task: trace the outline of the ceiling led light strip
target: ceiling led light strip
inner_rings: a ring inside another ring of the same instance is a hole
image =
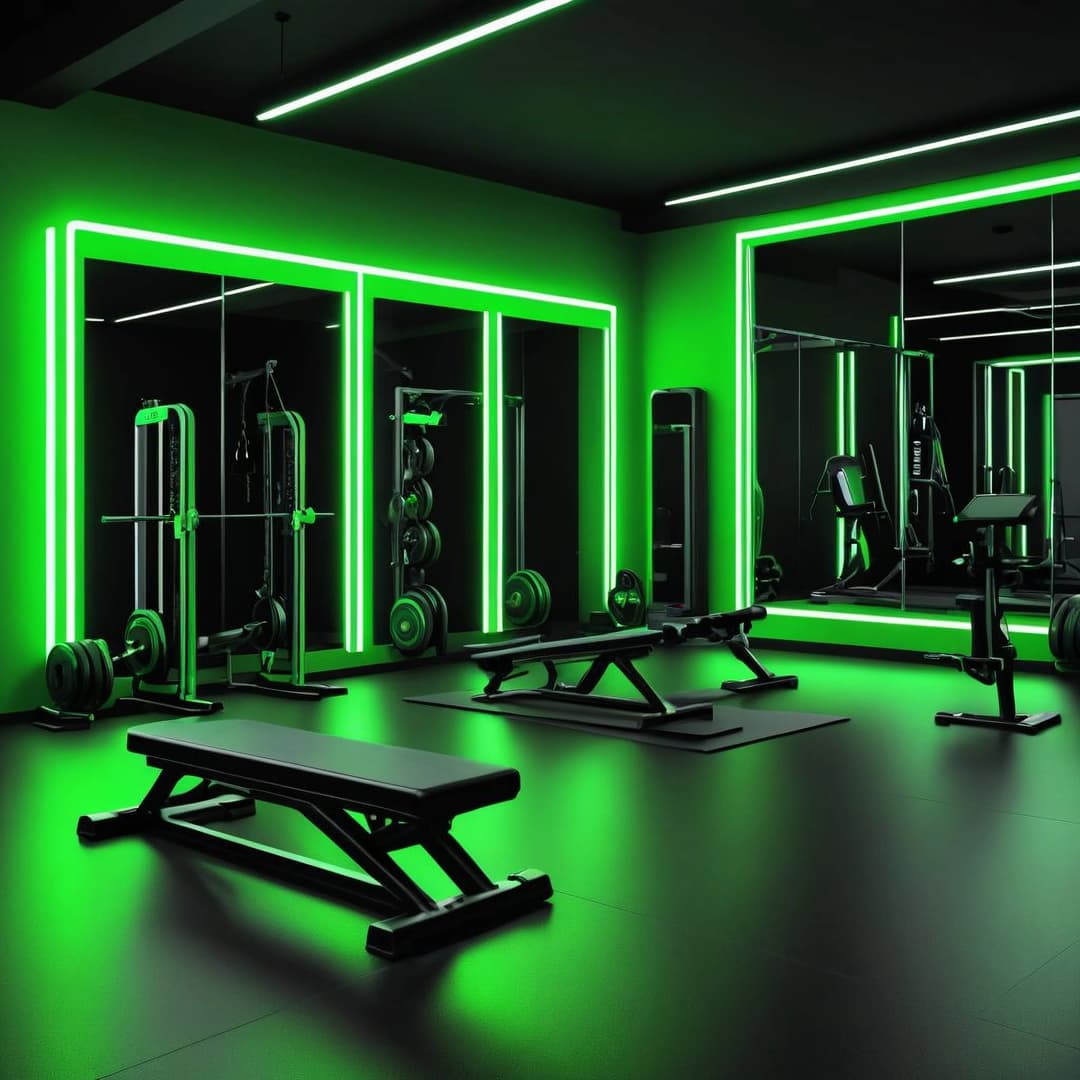
[[[1004,331],[978,333],[962,335],[944,336],[934,339],[940,341],[950,341],[967,340],[1036,334],[1076,330],[1080,330],[1080,324],[1053,327],[1050,326]]]
[[[931,283],[938,285],[958,284],[970,282],[1028,275],[1080,268],[1080,260],[1061,263],[1057,263],[990,272],[936,279]]]
[[[501,17],[452,36],[394,60],[366,70],[346,79],[273,107],[256,115],[257,121],[268,121],[302,109],[376,81],[482,39],[496,34],[571,3],[575,0],[542,0]]]
[[[859,168],[975,142],[987,140],[1080,119],[1079,109],[995,127],[898,149],[754,181],[728,186],[665,201],[664,206],[681,205],[789,183],[811,178]]]
[[[156,316],[205,305],[218,303],[225,297],[241,294],[269,287],[276,283],[270,282],[265,282],[234,289],[206,298],[115,319],[114,323],[118,324]]]

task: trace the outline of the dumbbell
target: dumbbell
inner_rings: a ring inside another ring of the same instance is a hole
[[[536,570],[524,569],[515,572],[507,580],[504,586],[504,613],[507,621],[515,628],[538,626],[546,623],[550,615],[551,605],[551,592],[546,580]]]
[[[166,639],[163,624],[157,612],[146,609],[136,609],[128,619],[124,633],[124,649],[116,656],[112,655],[106,642],[101,639],[86,639],[59,643],[50,650],[46,664],[46,685],[50,699],[58,709],[67,712],[91,714],[107,703],[113,694],[116,664],[125,662],[133,675],[153,681],[162,681],[167,673]]]

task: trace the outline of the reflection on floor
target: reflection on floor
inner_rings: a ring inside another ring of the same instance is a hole
[[[74,837],[77,814],[136,800],[152,773],[123,747],[128,720],[104,718],[89,732],[53,736],[20,724],[0,729],[7,874],[0,902],[6,944],[1,1074],[18,1078],[361,1077],[1077,1077],[1080,1072],[1080,688],[1052,675],[1019,674],[1018,694],[1028,708],[1061,710],[1063,725],[1030,740],[932,724],[934,710],[980,707],[989,691],[949,671],[914,664],[785,653],[764,660],[800,674],[801,689],[739,702],[748,712],[769,707],[848,713],[853,721],[715,755],[690,754],[490,715],[401,703],[402,696],[478,684],[468,665],[436,665],[351,679],[349,696],[303,706],[238,694],[227,698],[226,713],[515,765],[524,777],[518,800],[462,817],[455,831],[493,874],[534,866],[549,872],[557,892],[551,907],[465,944],[392,965],[363,952],[366,917],[340,905],[226,867],[193,853],[132,838],[85,848]],[[738,673],[723,651],[683,649],[650,657],[648,672],[664,690],[708,687]],[[328,858],[296,814],[265,807],[237,829]]]

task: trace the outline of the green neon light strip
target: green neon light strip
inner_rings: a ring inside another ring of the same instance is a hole
[[[1044,521],[1047,541],[1052,564],[1056,555],[1053,526],[1054,512],[1053,489],[1054,464],[1053,447],[1053,393],[1045,393],[1043,397],[1042,407],[1043,417],[1043,463],[1045,483],[1045,508]]]
[[[991,365],[987,365],[984,370],[984,418],[985,422],[984,439],[984,464],[992,469],[993,461],[992,432],[993,428],[992,394],[993,384]],[[992,474],[991,472],[990,486],[992,491]]]
[[[556,304],[603,312],[613,316],[616,310],[611,304],[501,286],[397,270],[370,265],[207,240],[154,231],[75,220],[67,224],[69,244],[75,232],[84,232],[238,256],[268,260],[316,268],[375,275],[380,277],[459,290]]]
[[[258,121],[268,121],[308,107],[426,62],[434,58],[496,34],[552,11],[566,6],[575,0],[541,0],[523,8],[432,44],[413,52],[292,100],[282,103],[256,115]]]
[[[819,619],[846,622],[947,629],[953,629],[959,632],[970,632],[970,621],[936,619],[913,616],[909,617],[869,614],[862,614],[767,607],[768,618],[785,618]],[[1047,632],[1046,626],[1017,624],[1011,621],[1008,630],[1012,633],[1045,636]]]
[[[958,311],[944,312],[911,316],[905,316],[905,322],[935,320],[995,313],[1025,313],[1035,311],[1076,307],[1080,307],[1080,302],[1073,302],[1069,303],[1062,303],[1016,306],[1004,306]]]
[[[998,271],[951,277],[933,280],[932,284],[939,285],[956,284],[1007,277],[1020,276],[1071,269],[1080,268],[1080,260],[1061,263],[1056,263]]]
[[[76,491],[77,487],[75,442],[76,438],[76,362],[75,339],[76,313],[75,282],[75,238],[69,224],[66,238],[65,293],[65,468],[65,608],[64,631],[66,640],[77,639],[76,626]]]
[[[494,581],[492,592],[494,624],[496,631],[504,630],[503,597],[503,585],[505,578],[504,545],[505,505],[504,495],[505,479],[504,471],[505,406],[503,358],[503,315],[497,312],[494,317],[494,372],[495,392],[494,396],[495,434],[495,486],[496,500]]]
[[[211,304],[221,303],[223,298],[270,287],[276,283],[270,282],[264,282],[228,290],[210,297],[114,319],[113,322],[117,324],[149,318],[165,314]]]
[[[365,324],[366,309],[364,275],[357,273],[355,332],[350,335],[348,320],[344,337],[347,351],[351,340],[353,350],[346,360],[355,378],[352,424],[353,437],[354,485],[352,489],[352,503],[354,523],[351,540],[354,557],[353,581],[354,624],[352,634],[352,651],[361,652],[364,648],[364,594],[366,547],[366,510],[364,496],[366,420],[365,415],[365,369],[362,362],[364,343],[368,329]],[[349,430],[344,437],[345,453],[349,454]],[[346,319],[350,318],[350,308],[346,307]]]
[[[1080,354],[1071,354],[1053,357],[1035,358],[1020,360],[1005,359],[986,362],[986,366],[992,368],[1002,368],[1011,369],[1066,364],[1080,363]]]
[[[56,389],[55,381],[56,371],[56,229],[52,226],[46,230],[45,239],[45,474],[45,654],[56,642]]]
[[[846,352],[838,351],[835,355],[836,403],[836,454],[843,455],[847,453],[846,440],[846,403],[847,399],[845,389],[846,361]],[[836,556],[836,578],[841,578],[845,562],[846,544],[846,531],[844,519],[837,517],[835,524]]]
[[[492,465],[491,446],[491,431],[495,407],[492,389],[491,354],[491,313],[484,311],[482,324],[483,418],[482,458],[483,464],[482,474],[484,479],[482,497],[482,631],[487,634],[492,629],[492,599],[493,587],[491,567],[491,534],[493,526],[491,514]]]
[[[673,206],[717,198],[752,190],[781,185],[819,176],[850,170],[966,144],[1005,136],[1080,119],[1080,109],[1030,119],[894,150],[861,157],[750,182],[732,185],[665,201],[664,206]]]
[[[734,510],[735,556],[734,605],[736,609],[746,607],[746,594],[745,581],[748,565],[752,565],[752,550],[746,546],[742,526],[749,490],[743,481],[743,474],[751,449],[742,429],[743,411],[741,397],[742,380],[751,378],[752,359],[744,345],[750,326],[748,309],[750,289],[745,288],[746,263],[753,256],[737,242],[735,271],[736,289],[735,303],[736,359],[734,374],[734,436],[736,457],[734,473],[735,479],[735,505]]]
[[[343,548],[345,555],[343,559],[343,631],[345,651],[355,651],[353,620],[352,513],[352,455],[350,441],[352,430],[352,367],[349,346],[349,331],[351,316],[351,297],[346,292],[343,297],[343,322],[346,329],[343,335],[342,360],[344,454],[343,465],[343,497],[344,513]]]
[[[1017,438],[1014,445],[1019,492],[1027,492],[1026,457],[1026,373],[1023,369],[1015,369],[1009,372],[1011,390],[1013,384],[1017,385],[1016,400],[1019,410],[1017,419],[1015,412],[1011,420],[1010,428],[1018,426]],[[1028,555],[1027,540],[1028,531],[1026,527],[1019,527],[1019,554]]]
[[[1042,327],[1004,331],[978,333],[962,335],[944,336],[934,339],[940,341],[947,341],[968,340],[1048,333],[1058,331],[1075,330],[1080,329],[1080,324],[1072,324],[1074,325]]]

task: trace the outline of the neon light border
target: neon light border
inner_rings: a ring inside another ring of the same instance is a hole
[[[1013,201],[1030,195],[1080,187],[1080,171],[947,195],[910,201],[882,207],[790,222],[780,225],[737,231],[734,238],[735,271],[734,310],[734,397],[735,505],[734,584],[732,601],[736,607],[746,606],[753,595],[753,542],[747,526],[747,495],[751,487],[756,438],[754,419],[747,411],[742,388],[752,377],[753,292],[752,283],[754,249],[786,236],[793,239],[837,231],[863,223],[883,224],[981,204],[991,204],[996,200]],[[907,617],[868,615],[855,619],[837,611],[800,611],[798,617],[920,626],[920,621]],[[793,611],[776,608],[775,614],[793,615]]]
[[[64,434],[65,468],[63,486],[64,575],[63,618],[66,639],[76,639],[79,630],[76,517],[77,372],[76,317],[79,300],[76,290],[77,233],[94,234],[172,247],[355,274],[355,327],[352,323],[350,292],[345,290],[343,374],[345,427],[343,473],[346,482],[344,524],[346,553],[352,553],[351,565],[344,571],[351,588],[345,603],[345,650],[352,652],[364,651],[365,576],[363,463],[365,459],[364,391],[365,275],[489,296],[596,312],[604,334],[605,436],[604,581],[613,580],[617,550],[614,514],[616,489],[616,306],[608,303],[301,254],[76,219],[65,225],[64,308]],[[53,560],[47,564],[46,601],[47,648],[54,644],[57,607],[57,494],[54,485],[46,510],[46,553],[53,551]],[[57,461],[56,343],[54,320],[45,327],[46,391],[46,464]],[[46,231],[46,313],[56,308],[55,227]],[[486,584],[487,597],[501,596],[501,579],[494,590]],[[55,467],[46,478],[46,494],[55,482]],[[501,508],[502,464],[498,463]],[[495,384],[502,387],[501,366]],[[501,341],[494,352],[501,361]],[[378,289],[367,287],[369,297]]]

